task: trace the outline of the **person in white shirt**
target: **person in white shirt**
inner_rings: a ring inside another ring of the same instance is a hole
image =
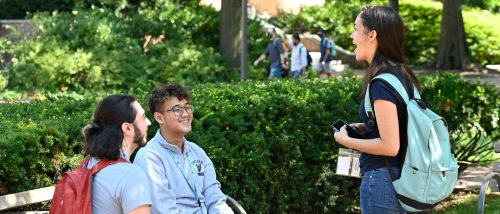
[[[299,79],[301,74],[307,72],[306,68],[308,63],[307,60],[307,50],[305,46],[301,43],[300,35],[298,33],[294,33],[291,39],[287,38],[286,34],[283,34],[290,47],[292,48],[291,55],[291,73],[295,79]]]

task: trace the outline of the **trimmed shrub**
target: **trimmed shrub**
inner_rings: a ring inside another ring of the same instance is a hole
[[[189,88],[193,93],[192,103],[196,108],[192,131],[187,138],[200,145],[212,159],[224,192],[240,201],[249,213],[351,213],[358,202],[358,180],[335,175],[336,161],[339,144],[334,142],[329,124],[339,117],[351,123],[358,121],[358,108],[361,80],[351,77],[342,77],[333,81],[311,80],[297,81],[293,80],[261,81],[248,81],[235,84],[219,83],[200,84]],[[99,94],[92,96],[50,96],[44,101],[0,105],[0,128],[6,134],[0,141],[0,189],[0,193],[12,193],[55,184],[60,177],[61,173],[74,167],[82,157],[80,153],[81,129],[90,119],[96,102],[105,95]],[[497,87],[469,82],[454,74],[437,74],[430,76],[420,76],[425,90],[423,95],[430,107],[447,119],[458,159],[480,163],[491,160],[493,142],[500,140],[498,107],[500,103]],[[127,92],[136,96],[139,102],[144,104],[155,82],[148,82]],[[149,127],[148,136],[153,136],[157,129],[157,124]]]
[[[36,100],[29,103],[5,104],[0,104],[0,128],[3,134],[0,140],[0,195],[54,185],[64,172],[75,167],[81,158],[81,139],[80,130],[90,118],[91,111],[90,107],[95,104],[95,98],[61,97],[49,96],[45,101]]]

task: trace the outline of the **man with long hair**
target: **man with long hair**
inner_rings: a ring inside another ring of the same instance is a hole
[[[112,95],[105,98],[99,102],[93,115],[92,122],[83,129],[84,144],[83,145],[85,155],[91,157],[86,167],[91,168],[103,159],[112,160],[116,160],[120,158],[127,160],[136,148],[144,146],[146,142],[146,133],[150,122],[145,116],[144,110],[134,97],[127,95]],[[95,174],[92,179],[92,213],[103,214],[119,214],[123,213],[134,214],[149,214],[151,204],[149,180],[143,170],[127,161],[107,166]]]

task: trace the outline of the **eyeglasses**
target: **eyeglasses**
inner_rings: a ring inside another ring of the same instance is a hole
[[[167,110],[159,111],[160,113],[167,112],[173,112],[175,116],[182,116],[186,111],[189,114],[193,114],[194,112],[194,107],[190,105],[188,105],[184,107],[174,107],[171,109]]]

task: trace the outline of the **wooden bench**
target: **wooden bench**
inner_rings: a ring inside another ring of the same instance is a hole
[[[0,211],[24,206],[52,200],[51,199],[55,190],[55,186],[51,186],[49,187],[43,188],[26,191],[2,196],[0,196]],[[246,214],[246,212],[242,206],[234,199],[227,195],[227,203],[231,208],[235,214]],[[25,212],[6,212],[13,214],[48,214],[48,211],[27,211]]]
[[[493,165],[493,172],[489,174],[483,179],[480,192],[479,194],[478,203],[478,208],[477,213],[479,214],[483,214],[484,212],[484,208],[486,193],[488,187],[494,192],[499,192],[500,176],[497,172],[500,172],[500,162],[495,162]],[[500,153],[500,142],[496,142],[494,146],[494,149],[495,153]]]
[[[51,200],[56,186],[51,186],[49,187],[43,188],[26,191],[7,195],[0,196],[0,211],[15,208],[47,201]],[[49,212],[47,211],[33,211],[31,212],[17,212],[20,213],[31,213],[44,214]],[[10,212],[13,213],[15,212]]]

